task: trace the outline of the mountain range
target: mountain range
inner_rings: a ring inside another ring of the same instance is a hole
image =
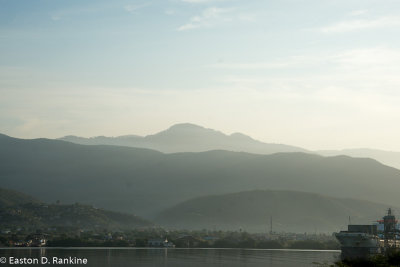
[[[280,152],[306,152],[308,150],[298,147],[280,144],[263,143],[241,133],[235,133],[228,135],[215,130],[202,127],[194,124],[186,123],[174,125],[166,130],[153,135],[148,135],[143,137],[135,135],[130,135],[114,137],[97,136],[99,137],[86,138],[74,136],[66,136],[59,139],[62,140],[85,145],[113,145],[142,148],[146,148],[166,153],[189,152],[202,152],[212,150],[223,150],[263,154],[270,154]]]
[[[353,157],[372,158],[384,164],[400,169],[400,152],[388,151],[365,148],[337,150],[321,150],[313,151],[303,148],[295,146],[280,144],[274,144],[261,142],[241,133],[236,133],[228,135],[218,131],[193,124],[187,123],[173,125],[168,129],[155,134],[146,136],[130,135],[114,137],[110,137],[100,136],[88,138],[73,136],[66,136],[58,139],[79,144],[92,145],[113,145],[144,148],[155,150],[166,153],[187,152],[202,152],[212,150],[222,150],[253,153],[260,154],[271,154],[281,152],[297,152],[314,153],[325,156],[347,155]]]
[[[357,149],[332,150],[325,150],[315,151],[317,153],[324,156],[328,156],[347,155],[352,157],[367,158],[371,158],[376,160],[386,165],[391,166],[395,168],[400,169],[400,152],[391,151],[387,151],[375,149],[363,148],[359,148]]]
[[[345,156],[323,157],[318,155],[302,153],[279,153],[268,155],[252,154],[240,152],[216,151],[166,154],[148,149],[103,145],[80,145],[58,140],[40,139],[26,140],[0,135],[0,186],[32,195],[44,201],[53,202],[60,199],[64,204],[77,202],[89,204],[102,208],[132,213],[151,219],[164,210],[192,198],[213,194],[225,194],[257,189],[288,190],[318,193],[326,196],[361,199],[396,206],[400,199],[398,192],[400,185],[400,170],[383,165],[375,160],[362,158],[353,158]]]
[[[184,201],[159,213],[155,220],[159,226],[181,230],[186,229],[195,230],[199,229],[245,231],[262,233],[271,230],[271,219],[273,232],[332,232],[346,229],[349,215],[352,223],[359,224],[368,224],[382,217],[387,207],[386,205],[360,200],[328,197],[319,194],[293,191],[255,190],[228,194],[205,196]],[[0,226],[5,229],[20,227],[32,229],[64,228],[77,228],[89,230],[127,230],[139,227],[150,227],[156,225],[148,221],[133,215],[95,208],[89,205],[76,204],[45,203],[30,196],[11,190],[0,188]]]

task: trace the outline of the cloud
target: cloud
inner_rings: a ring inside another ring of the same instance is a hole
[[[196,4],[207,3],[214,2],[225,1],[223,0],[181,0],[182,2]]]
[[[56,21],[61,20],[61,16],[57,15],[51,15],[51,19],[54,21]]]
[[[378,91],[384,94],[396,94],[400,98],[398,91],[400,84],[400,78],[398,74],[400,71],[400,50],[386,47],[372,47],[368,48],[352,49],[334,52],[330,51],[326,53],[315,55],[314,54],[288,57],[272,60],[265,62],[254,62],[218,63],[207,66],[213,68],[218,68],[224,71],[219,81],[237,88],[257,88],[261,90],[264,88],[273,88],[281,90],[317,91],[328,86],[332,86],[336,88],[346,88],[346,90],[361,91]]]
[[[143,4],[129,5],[124,6],[124,9],[129,12],[132,13],[136,13],[136,11],[140,9],[150,5],[149,3],[141,3]]]
[[[241,70],[245,71],[264,70],[285,70],[285,69],[289,70],[293,68],[297,69],[302,68],[303,70],[310,69],[327,69],[338,71],[348,71],[360,73],[363,72],[368,72],[383,75],[383,74],[396,73],[400,71],[400,50],[390,48],[383,46],[374,47],[342,50],[335,53],[330,52],[311,55],[297,55],[284,58],[272,59],[268,61],[250,62],[224,62],[207,65],[206,67],[228,70]]]
[[[351,14],[348,15],[353,16],[358,16],[363,15],[368,13],[368,10],[364,9],[360,10],[355,10],[349,13]]]
[[[223,15],[228,13],[232,11],[232,9],[224,8],[211,7],[204,10],[203,11],[200,15],[193,16],[190,20],[190,22],[181,26],[176,29],[179,31],[183,31],[188,30],[205,27],[210,27],[214,25],[223,21],[231,21],[231,19],[224,16]]]
[[[238,17],[239,20],[244,21],[254,22],[256,19],[256,15],[254,14],[239,14]]]
[[[242,63],[221,63],[211,64],[210,66],[214,68],[227,69],[249,70],[266,69],[270,69],[285,68],[291,65],[293,65],[293,62],[275,61],[271,61],[273,62],[262,62]]]
[[[350,66],[355,69],[360,68],[374,68],[378,67],[383,68],[395,67],[400,68],[400,51],[383,47],[374,47],[376,48],[371,48],[355,49],[346,51],[342,53],[337,54],[333,59],[334,61],[343,65],[344,66]]]
[[[232,70],[257,70],[280,69],[288,69],[294,67],[302,67],[309,66],[307,67],[318,65],[323,62],[327,62],[332,60],[333,55],[294,55],[296,56],[285,57],[287,58],[272,59],[268,61],[250,62],[225,62],[208,65],[208,67],[221,69]]]
[[[172,15],[176,14],[176,10],[174,9],[167,8],[169,9],[165,9],[164,12],[166,15]]]
[[[326,33],[341,33],[355,31],[359,30],[372,29],[382,28],[396,26],[400,26],[400,17],[394,16],[387,16],[374,19],[365,19],[351,20],[343,21],[324,27],[320,28],[319,31]]]
[[[114,5],[110,3],[102,3],[104,4],[88,5],[83,5],[78,7],[62,8],[64,9],[54,10],[50,11],[49,15],[52,20],[56,21],[61,20],[66,18],[71,19],[72,17],[83,16],[89,16],[98,15],[99,12],[102,12],[109,9],[114,7]]]

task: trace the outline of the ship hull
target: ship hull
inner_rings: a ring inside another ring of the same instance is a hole
[[[342,253],[341,255],[342,259],[348,259],[367,258],[374,255],[381,253],[381,248],[379,240],[377,236],[365,233],[359,233],[341,232],[335,234],[336,238],[337,238],[341,245],[341,249]]]

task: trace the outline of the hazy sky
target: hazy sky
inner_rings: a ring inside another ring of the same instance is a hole
[[[190,122],[229,133],[242,132],[262,141],[292,144],[310,149],[368,147],[400,151],[400,1],[396,0],[202,0],[125,1],[49,0],[45,1],[25,0],[0,0],[0,132],[17,137],[58,137],[70,134],[84,136],[137,134],[144,135],[154,133],[180,122]]]

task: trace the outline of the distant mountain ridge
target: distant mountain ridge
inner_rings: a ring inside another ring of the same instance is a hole
[[[259,190],[220,195],[204,196],[188,200],[164,211],[157,216],[156,221],[160,224],[179,229],[222,229],[237,230],[241,229],[253,232],[264,232],[270,229],[270,219],[274,220],[272,226],[274,231],[309,232],[330,232],[347,229],[349,215],[353,224],[369,224],[381,218],[389,207],[383,204],[353,199],[335,198],[312,193],[293,191]]]
[[[398,191],[400,187],[400,171],[370,159],[351,158],[346,156],[324,157],[312,154],[298,153],[278,153],[270,155],[264,155],[224,151],[212,151],[197,153],[185,153],[165,154],[149,149],[104,145],[85,146],[57,140],[40,139],[26,140],[0,136],[0,185],[29,194],[49,202],[53,202],[59,199],[64,203],[78,202],[95,205],[102,208],[127,212],[150,218],[165,209],[191,198],[214,194],[222,194],[259,189],[304,191],[317,193],[334,197],[346,197],[395,205],[400,202]]]
[[[270,154],[280,152],[306,152],[308,150],[298,147],[280,144],[273,144],[265,143],[255,140],[250,137],[240,133],[236,133],[228,135],[218,131],[193,124],[187,123],[173,125],[168,129],[155,134],[142,137],[135,135],[130,135],[115,137],[109,137],[101,136],[89,138],[85,138],[74,136],[66,136],[59,139],[62,140],[85,145],[114,145],[152,149],[166,153],[187,152],[202,152],[212,150],[223,150],[263,154]]]
[[[332,150],[325,150],[315,151],[317,153],[324,156],[328,156],[347,155],[352,157],[367,158],[372,158],[386,165],[394,167],[400,170],[400,152],[392,151],[388,151],[375,149],[365,148],[357,148],[355,149]]]
[[[136,135],[128,135],[116,137],[108,137],[102,136],[87,138],[72,136],[66,136],[58,139],[78,144],[91,145],[115,145],[122,146],[146,148],[159,151],[166,153],[187,152],[201,152],[213,150],[222,150],[262,154],[270,154],[284,152],[297,152],[314,153],[325,156],[334,156],[345,155],[353,157],[370,158],[377,160],[384,164],[400,169],[400,152],[387,151],[375,149],[361,148],[355,149],[333,150],[324,150],[312,151],[299,147],[289,145],[265,143],[254,139],[241,133],[235,133],[228,135],[218,131],[193,124],[187,123],[173,125],[168,129],[155,134],[143,137]]]

